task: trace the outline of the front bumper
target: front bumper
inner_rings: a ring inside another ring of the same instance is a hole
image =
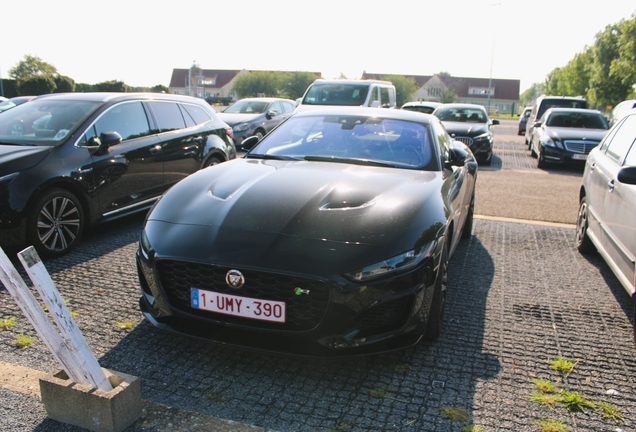
[[[555,147],[547,146],[542,146],[541,151],[543,157],[545,161],[550,163],[557,164],[585,164],[587,157],[588,153],[578,153]]]
[[[325,300],[324,309],[316,313],[317,319],[303,326],[270,323],[223,315],[192,309],[185,299],[181,300],[172,293],[168,293],[160,280],[160,272],[155,263],[141,253],[137,254],[138,273],[142,294],[139,305],[146,318],[156,327],[185,336],[243,349],[285,355],[304,357],[345,357],[384,353],[413,346],[419,342],[424,333],[429,313],[441,253],[437,250],[432,256],[411,272],[364,284],[354,284],[343,279],[339,281],[325,281],[323,296]],[[268,286],[257,292],[269,292],[262,298],[278,300]],[[288,310],[291,316],[294,307],[293,300],[288,300]],[[219,274],[224,275],[227,269],[223,266]],[[246,297],[255,297],[259,295],[252,292]],[[317,284],[311,290],[319,290],[321,285]]]

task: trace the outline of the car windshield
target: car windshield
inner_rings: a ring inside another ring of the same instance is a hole
[[[460,122],[482,123],[486,123],[488,119],[485,111],[479,108],[464,108],[448,107],[438,108],[435,114],[441,121]]]
[[[352,106],[359,106],[365,103],[368,94],[369,86],[364,84],[343,84],[338,83],[334,84],[313,84],[303,99],[303,104],[312,105],[329,105]]]
[[[318,115],[291,118],[275,129],[254,148],[246,157],[251,158],[311,160],[387,166],[391,167],[436,170],[434,146],[427,126],[423,124],[399,120],[347,115]]]
[[[53,145],[66,139],[101,103],[96,102],[65,100],[42,98],[15,107],[0,115],[0,144],[47,145]]]
[[[550,114],[545,125],[552,127],[576,128],[595,129],[601,129],[606,130],[610,127],[602,115],[595,113],[563,112],[554,113]]]
[[[264,113],[269,103],[262,101],[251,101],[241,100],[243,101],[238,101],[222,111],[225,113],[238,113],[251,114]]]

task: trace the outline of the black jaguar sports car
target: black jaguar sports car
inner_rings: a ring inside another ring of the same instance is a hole
[[[442,328],[448,261],[461,238],[471,236],[477,163],[467,145],[451,139],[437,117],[408,111],[367,108],[334,108],[302,112],[290,117],[259,142],[255,136],[243,142],[248,152],[243,158],[205,169],[179,182],[160,199],[147,216],[140,239],[137,261],[141,291],[140,306],[147,319],[158,327],[181,334],[241,348],[291,355],[318,357],[351,356],[385,352],[414,345],[424,338],[435,339]]]

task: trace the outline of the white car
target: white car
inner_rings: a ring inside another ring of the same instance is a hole
[[[632,109],[623,119],[615,124],[600,145],[590,152],[586,162],[580,193],[580,205],[577,224],[577,246],[580,252],[587,253],[597,250],[607,263],[630,296],[634,297],[636,289],[636,109]],[[636,302],[634,308],[634,335],[636,339]]]

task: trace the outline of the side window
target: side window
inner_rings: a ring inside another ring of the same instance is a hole
[[[631,115],[625,119],[625,121],[621,124],[607,147],[606,153],[608,157],[620,164],[624,157],[636,138],[636,115]]]
[[[370,91],[369,102],[369,106],[373,106],[373,102],[380,102],[377,90],[377,87],[371,87]]]
[[[387,88],[382,87],[381,89],[380,87],[381,101],[381,106],[384,108],[390,108],[391,106],[390,90]]]
[[[141,102],[133,102],[129,103],[123,103],[113,106],[100,117],[95,124],[94,132],[98,137],[101,133],[115,131],[119,133],[124,141],[148,135],[151,133],[147,116],[144,108]],[[92,130],[86,133],[87,139],[91,139]]]
[[[185,128],[185,122],[178,105],[176,103],[168,102],[148,102],[152,110],[156,117],[160,132],[164,132],[168,131],[181,129]]]
[[[439,144],[441,161],[442,163],[450,161],[450,151],[451,139],[446,130],[438,121],[432,121],[433,130]]]
[[[280,102],[275,102],[269,107],[269,111],[274,111],[276,115],[281,114],[283,111],[282,107]]]
[[[182,105],[179,105],[180,109],[181,109],[181,113],[185,122],[186,128],[189,128],[195,126],[196,124],[193,118],[192,117],[185,109]]]
[[[629,151],[626,158],[625,159],[624,166],[636,166],[636,145],[632,144],[631,150],[629,150]]]
[[[207,122],[213,118],[202,108],[195,105],[185,104],[181,104],[182,108],[189,114],[196,124],[201,124]]]
[[[294,104],[287,102],[282,102],[283,110],[283,112],[287,113],[292,112],[296,109],[295,108]]]

